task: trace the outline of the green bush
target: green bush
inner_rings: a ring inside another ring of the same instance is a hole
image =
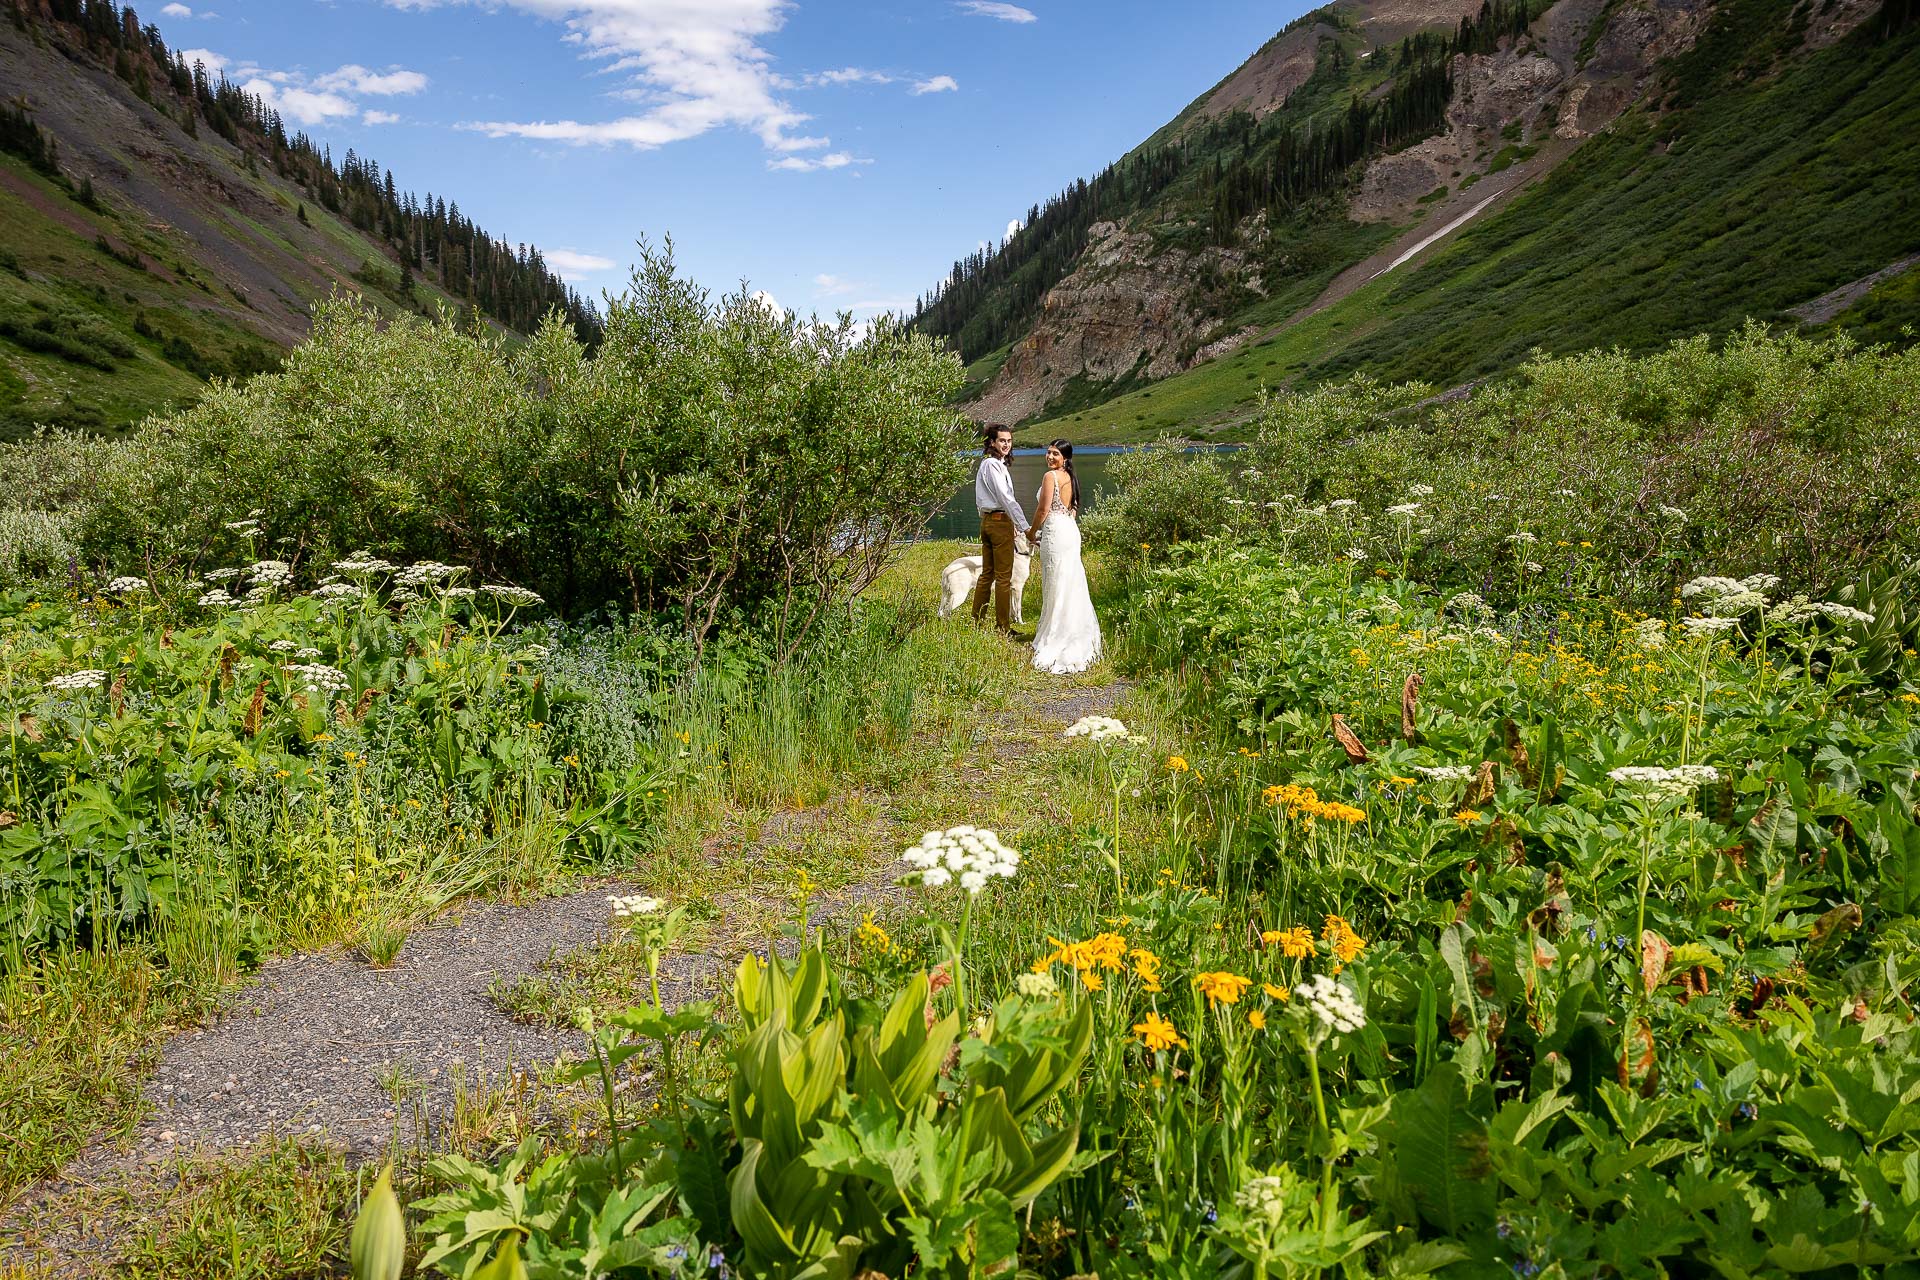
[[[944,401],[962,377],[958,362],[922,339],[885,324],[858,344],[850,330],[774,314],[742,292],[715,302],[674,274],[670,257],[644,250],[628,294],[611,302],[603,345],[589,353],[558,318],[518,349],[489,333],[404,316],[387,323],[361,302],[336,298],[318,308],[311,337],[274,373],[212,388],[190,409],[151,422],[105,458],[82,493],[81,544],[96,563],[197,571],[220,540],[222,523],[257,507],[263,548],[296,564],[364,548],[395,558],[434,557],[531,586],[565,611],[604,605],[677,610],[691,632],[705,637],[732,611],[770,607],[781,646],[791,650],[835,603],[872,581],[891,543],[915,533],[960,477],[963,427]]]
[[[1267,402],[1256,444],[1244,457],[1240,505],[1205,505],[1188,487],[1217,484],[1218,458],[1160,459],[1149,471],[1152,482],[1102,506],[1097,527],[1124,551],[1145,527],[1194,526],[1193,511],[1229,510],[1239,525],[1266,527],[1274,536],[1474,583],[1495,594],[1516,596],[1515,573],[1550,574],[1563,590],[1581,586],[1643,604],[1662,602],[1677,583],[1706,565],[1723,574],[1775,573],[1796,589],[1825,593],[1851,582],[1870,564],[1910,562],[1920,546],[1914,532],[1920,504],[1910,480],[1920,462],[1920,353],[1772,335],[1754,325],[1719,347],[1699,336],[1647,357],[1599,351],[1553,359],[1536,354],[1511,379],[1479,388],[1463,399],[1434,404],[1424,383],[1389,385],[1362,376]]]

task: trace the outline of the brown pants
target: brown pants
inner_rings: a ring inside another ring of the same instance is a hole
[[[993,596],[996,626],[1002,633],[1010,630],[1012,575],[1015,551],[1015,530],[1010,517],[1005,512],[989,512],[982,516],[982,570],[976,586],[972,614],[976,622],[983,618],[989,596]]]

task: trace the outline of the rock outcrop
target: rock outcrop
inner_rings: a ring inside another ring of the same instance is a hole
[[[998,376],[966,411],[980,422],[1015,423],[1039,413],[1078,377],[1104,382],[1142,376],[1161,378],[1189,366],[1216,325],[1195,303],[1196,282],[1209,278],[1234,280],[1256,291],[1260,286],[1248,252],[1210,247],[1195,252],[1175,247],[1155,249],[1151,233],[1126,231],[1113,222],[1094,223],[1079,267],[1049,292],[1031,332],[1012,349]]]

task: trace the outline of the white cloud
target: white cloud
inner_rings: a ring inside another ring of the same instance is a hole
[[[853,165],[862,165],[871,163],[869,159],[858,158],[847,152],[841,151],[814,157],[790,155],[776,161],[770,161],[768,167],[775,170],[798,172],[809,172],[844,168]]]
[[[567,24],[567,41],[579,46],[587,58],[608,60],[606,72],[631,74],[640,86],[659,95],[649,111],[612,120],[478,121],[466,126],[496,137],[519,137],[582,144],[624,144],[644,150],[691,138],[723,126],[751,130],[768,149],[783,153],[828,147],[830,139],[796,133],[808,118],[775,94],[787,83],[774,74],[761,40],[781,28],[790,0],[470,0],[492,8],[496,2]],[[395,7],[413,9],[469,0],[386,0]]]
[[[854,283],[828,273],[821,273],[814,277],[817,294],[824,296],[838,296],[856,291],[860,286]]]
[[[1037,16],[1031,11],[1016,5],[995,0],[960,0],[959,7],[966,14],[993,18],[1004,21],[1023,24],[1037,22]]]
[[[749,297],[749,301],[757,304],[775,318],[783,318],[786,314],[785,310],[773,295],[763,290],[756,290]]]
[[[854,67],[809,74],[799,82],[804,87],[816,87],[822,85],[839,85],[865,83],[888,84],[895,82],[896,77],[884,72]]]
[[[1010,239],[1017,233],[1023,229],[1025,224],[1022,220],[1016,218],[1009,221],[1007,225],[1003,239]]]
[[[193,10],[185,4],[177,3],[170,3],[161,8],[160,12],[161,16],[179,19],[185,19],[193,17]]]
[[[310,125],[357,114],[360,108],[349,99],[337,93],[321,92],[283,84],[265,76],[256,76],[239,85],[243,91],[258,97],[269,106],[300,123]]]
[[[374,72],[356,64],[347,64],[314,80],[313,87],[322,91],[351,93],[380,96],[412,94],[425,89],[429,82],[426,76],[417,72],[395,67],[383,72]]]
[[[915,95],[951,91],[957,91],[958,87],[957,81],[951,75],[941,74],[915,83],[911,91]]]
[[[180,51],[187,65],[202,64],[210,76],[225,73],[245,92],[257,96],[268,106],[302,125],[312,125],[358,115],[365,125],[395,124],[400,118],[396,113],[362,107],[355,97],[417,93],[429,84],[425,75],[396,67],[378,73],[353,63],[310,80],[300,73],[262,68],[249,62],[237,63],[217,52],[203,47]]]
[[[576,281],[585,277],[613,269],[617,264],[611,258],[567,249],[545,250],[543,255],[548,265],[568,281]]]

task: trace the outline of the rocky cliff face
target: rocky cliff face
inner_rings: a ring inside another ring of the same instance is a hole
[[[1421,197],[1485,174],[1517,136],[1531,143],[1561,138],[1547,159],[1603,128],[1644,92],[1660,60],[1690,48],[1711,13],[1713,0],[1562,0],[1535,21],[1527,36],[1490,55],[1457,58],[1445,132],[1370,163],[1350,200],[1348,215],[1359,222],[1406,222],[1422,212]],[[1096,225],[1082,263],[1050,292],[1032,329],[1013,349],[999,373],[967,411],[981,421],[1018,422],[1044,411],[1076,378],[1102,382],[1169,375],[1232,349],[1255,335],[1253,330],[1223,336],[1195,305],[1196,281],[1226,279],[1255,294],[1264,293],[1253,252],[1264,229],[1252,226],[1240,249],[1159,249],[1144,230],[1107,223]],[[1275,109],[1311,74],[1319,41],[1337,29],[1328,21],[1301,25],[1277,37],[1198,104],[1206,116],[1237,109],[1260,115]],[[1382,47],[1419,28],[1446,25],[1480,9],[1480,0],[1360,0],[1342,7],[1342,22],[1357,23]],[[1869,0],[1842,0],[1809,31],[1808,41],[1833,42],[1874,10]]]
[[[1039,414],[1076,376],[1108,383],[1132,376],[1165,377],[1186,367],[1212,323],[1192,303],[1197,279],[1233,278],[1256,290],[1260,287],[1247,252],[1209,247],[1196,253],[1172,247],[1155,252],[1151,234],[1127,232],[1113,222],[1094,223],[1081,265],[1049,293],[1029,337],[1014,347],[1000,373],[968,412],[981,422],[1014,423]]]

